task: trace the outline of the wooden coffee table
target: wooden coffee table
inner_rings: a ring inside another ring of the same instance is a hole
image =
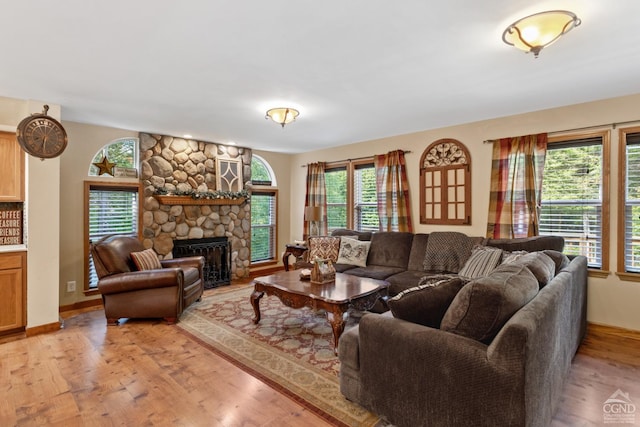
[[[344,329],[347,312],[350,307],[360,310],[365,310],[371,308],[379,298],[387,296],[387,289],[389,284],[385,281],[337,273],[335,281],[327,284],[312,284],[309,280],[300,280],[300,270],[283,271],[267,276],[258,277],[254,279],[254,291],[250,298],[255,314],[253,321],[256,325],[261,318],[259,303],[264,294],[277,296],[284,305],[294,308],[310,307],[315,310],[324,309],[333,331],[334,345],[334,351],[337,355],[338,341]]]

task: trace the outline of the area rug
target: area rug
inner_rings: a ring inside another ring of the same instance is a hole
[[[261,320],[257,326],[253,324],[254,313],[250,301],[252,285],[213,289],[201,301],[191,306],[183,313],[177,326],[210,349],[314,412],[332,424],[340,426],[369,426],[380,425],[378,417],[344,398],[339,390],[339,360],[333,353],[332,331],[324,312],[316,312],[308,308],[294,309],[284,306],[277,297],[265,295],[260,302]]]

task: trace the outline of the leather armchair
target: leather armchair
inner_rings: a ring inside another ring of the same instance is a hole
[[[107,323],[117,325],[120,318],[163,318],[169,324],[175,323],[185,308],[201,298],[204,288],[203,268],[204,264],[204,257],[200,256],[186,257],[160,261],[162,269],[138,271],[130,253],[139,252],[145,249],[141,242],[134,237],[113,235],[105,237],[91,245],[91,253],[98,278],[98,288],[102,295]]]

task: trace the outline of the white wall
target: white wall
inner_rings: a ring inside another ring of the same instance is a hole
[[[610,269],[614,271],[617,264],[617,187],[618,131],[609,124],[631,121],[638,121],[624,126],[628,127],[640,124],[640,94],[623,97],[466,124],[379,139],[295,155],[291,167],[291,220],[289,240],[300,239],[302,235],[306,169],[300,165],[320,161],[333,161],[385,153],[397,149],[409,150],[413,152],[406,155],[414,228],[416,232],[427,232],[445,230],[454,230],[477,236],[485,236],[489,197],[492,145],[483,143],[483,140],[545,132],[557,132],[605,124],[602,128],[611,129],[612,152],[611,187],[611,220]],[[419,159],[428,145],[441,138],[454,138],[465,144],[470,151],[472,163],[472,224],[467,226],[447,226],[423,225],[419,223]],[[640,283],[623,281],[612,272],[606,279],[590,278],[588,316],[590,322],[640,330]]]
[[[26,236],[27,258],[27,330],[38,326],[54,324],[59,321],[58,306],[60,251],[59,243],[60,227],[60,158],[41,160],[27,155],[25,176],[27,225]],[[0,125],[5,129],[15,129],[21,120],[32,113],[42,113],[44,103],[50,106],[48,115],[60,120],[60,106],[42,101],[26,101],[0,97]]]

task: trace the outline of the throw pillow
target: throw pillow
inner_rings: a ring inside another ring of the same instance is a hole
[[[367,241],[363,241],[347,238],[342,238],[340,244],[340,249],[337,261],[337,263],[342,264],[357,265],[355,266],[366,267],[366,263],[371,242]]]
[[[389,299],[387,303],[394,317],[414,323],[434,328],[438,328],[445,313],[458,292],[464,285],[466,281],[460,278],[440,278],[440,280],[412,288],[406,290]]]
[[[130,254],[132,259],[138,270],[148,270],[161,269],[162,266],[156,253],[153,249],[150,248],[139,252],[133,252]]]
[[[520,257],[512,263],[526,266],[534,275],[538,281],[541,289],[544,286],[555,276],[556,266],[555,262],[547,255],[543,252],[530,252]]]
[[[553,260],[556,266],[555,273],[556,275],[564,268],[569,265],[570,261],[568,257],[563,253],[558,251],[552,250],[544,250],[543,252]]]
[[[502,257],[502,250],[498,248],[483,246],[476,246],[472,251],[471,255],[464,265],[460,270],[458,274],[462,277],[469,279],[473,279],[485,276],[489,274],[499,264]]]
[[[510,252],[506,251],[503,251],[502,263],[510,263],[514,262],[518,259],[524,255],[525,255],[529,252],[525,251],[514,251]]]
[[[467,283],[458,293],[444,315],[440,327],[443,330],[470,338],[489,344],[511,317],[537,294],[539,286],[536,278],[526,266],[515,264],[503,264],[498,267],[489,275]]]
[[[340,246],[340,237],[324,236],[314,236],[308,238],[309,250],[309,261],[313,261],[318,258],[321,259],[330,259],[332,263],[336,263]]]

